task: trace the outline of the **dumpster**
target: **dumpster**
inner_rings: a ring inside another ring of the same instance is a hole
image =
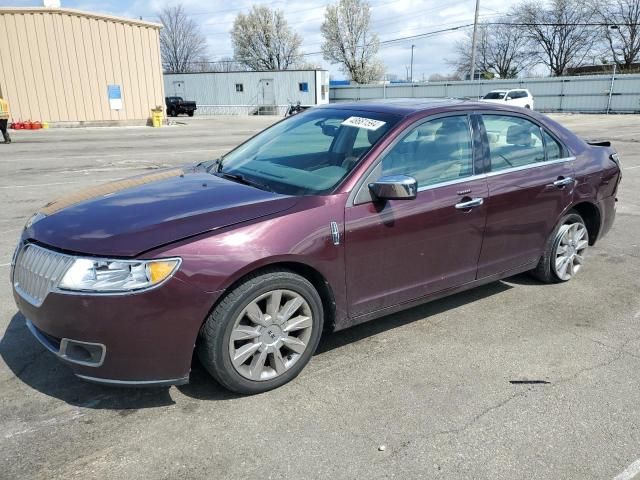
[[[162,126],[163,116],[163,112],[162,108],[156,108],[151,110],[152,114],[152,125],[154,128],[158,128]]]

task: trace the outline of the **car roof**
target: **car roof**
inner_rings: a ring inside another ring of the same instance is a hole
[[[395,99],[374,100],[370,100],[354,102],[345,102],[326,104],[315,108],[326,108],[365,111],[381,113],[388,113],[406,116],[415,113],[433,110],[446,110],[449,108],[458,108],[463,107],[473,108],[479,106],[486,109],[486,104],[467,99],[457,98],[393,98]]]

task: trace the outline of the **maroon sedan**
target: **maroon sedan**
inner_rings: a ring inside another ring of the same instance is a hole
[[[324,329],[338,330],[434,299],[526,271],[547,283],[573,279],[585,262],[585,251],[609,230],[615,217],[616,192],[621,176],[618,157],[607,142],[586,142],[545,116],[517,108],[462,101],[424,101],[420,100],[331,105],[315,108],[275,124],[218,160],[133,178],[82,191],[45,206],[28,221],[16,251],[12,276],[15,300],[34,336],[85,380],[114,385],[167,385],[188,382],[194,346],[204,367],[225,387],[244,394],[273,389],[293,379],[310,359]]]

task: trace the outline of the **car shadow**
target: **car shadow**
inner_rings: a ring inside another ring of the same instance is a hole
[[[48,396],[59,399],[71,405],[95,409],[121,410],[123,415],[132,410],[169,406],[175,403],[171,396],[169,387],[155,388],[125,388],[105,386],[85,382],[75,377],[68,366],[59,361],[36,340],[26,326],[24,317],[17,312],[12,318],[7,329],[0,340],[0,356],[16,378],[5,381],[4,388],[8,388],[9,382],[18,380],[32,388]],[[213,400],[220,400],[232,398],[236,396],[215,383],[206,373],[200,365],[196,363],[191,375],[190,384],[183,387],[185,394],[197,398],[201,397]]]
[[[75,406],[98,409],[120,410],[123,415],[132,410],[161,407],[175,404],[168,388],[123,388],[103,386],[85,382],[75,377],[68,366],[54,358],[52,354],[39,344],[26,327],[25,318],[16,312],[0,341],[0,356],[17,379],[37,391]],[[500,281],[447,297],[340,331],[324,334],[315,355],[319,355],[332,350],[433,315],[503,292],[512,288],[509,284]],[[189,384],[176,387],[183,395],[200,400],[226,400],[237,398],[237,394],[229,392],[212,379],[196,358],[193,359]]]
[[[501,293],[514,287],[499,281],[446,297],[377,319],[367,322],[336,332],[328,332],[323,335],[315,354],[318,355],[384,332],[461,306],[482,299]]]

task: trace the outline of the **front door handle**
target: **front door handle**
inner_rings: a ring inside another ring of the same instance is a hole
[[[562,188],[566,186],[574,183],[574,179],[571,177],[558,177],[558,179],[557,180],[553,182],[553,186],[557,187],[558,188]]]
[[[454,208],[461,210],[466,210],[483,205],[484,198],[473,198],[472,199],[466,200],[456,204]]]

